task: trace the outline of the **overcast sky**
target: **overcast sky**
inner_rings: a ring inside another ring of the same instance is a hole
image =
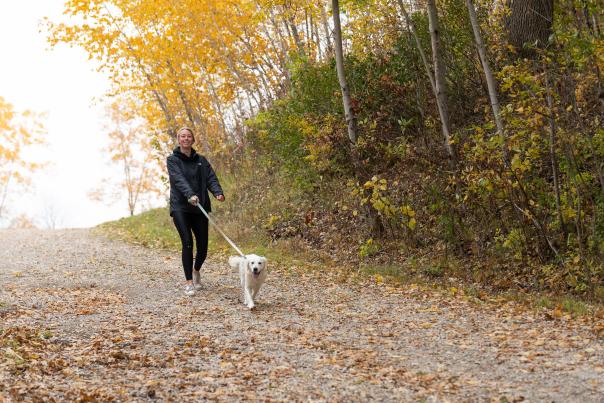
[[[9,209],[14,213],[23,212],[33,219],[42,227],[49,210],[53,210],[61,227],[87,227],[127,215],[127,207],[124,201],[108,206],[90,200],[86,194],[98,184],[103,177],[119,175],[118,167],[112,166],[102,151],[107,141],[102,129],[103,107],[99,100],[108,88],[108,81],[102,73],[98,72],[83,50],[61,45],[52,50],[48,49],[44,31],[40,32],[39,21],[46,15],[53,21],[61,17],[64,0],[30,0],[8,1],[2,0],[0,4],[0,54],[2,58],[0,65],[0,94],[19,111],[26,109],[47,113],[46,125],[48,146],[42,152],[30,152],[36,159],[50,162],[49,167],[33,175],[33,186],[28,192],[12,191]]]

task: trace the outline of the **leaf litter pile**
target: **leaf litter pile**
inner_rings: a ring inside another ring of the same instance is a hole
[[[261,292],[257,309],[249,312],[241,302],[237,274],[232,272],[222,257],[212,256],[202,271],[203,289],[191,298],[182,294],[183,275],[178,254],[155,251],[99,237],[88,230],[2,230],[0,238],[0,401],[94,401],[209,400],[418,401],[601,401],[604,391],[604,328],[601,317],[571,318],[566,315],[535,312],[510,302],[476,301],[412,287],[394,288],[372,282],[337,282],[335,276],[301,269],[285,270],[275,263]]]

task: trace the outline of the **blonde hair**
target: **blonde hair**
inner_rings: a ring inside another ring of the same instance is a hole
[[[177,130],[176,135],[177,141],[181,132],[186,131],[187,131],[191,134],[193,138],[193,142],[195,142],[195,135],[193,131],[190,127],[186,126],[183,126]]]

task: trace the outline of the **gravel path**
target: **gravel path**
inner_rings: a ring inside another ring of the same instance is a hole
[[[530,312],[512,303],[471,302],[462,296],[444,296],[415,288],[395,289],[383,285],[335,282],[332,276],[285,270],[273,270],[261,292],[258,309],[249,312],[240,301],[238,279],[221,258],[207,262],[203,273],[204,289],[193,297],[183,296],[180,257],[174,253],[153,251],[93,235],[89,230],[1,230],[0,241],[0,401],[72,400],[87,401],[205,400],[330,401],[509,401],[604,402],[604,342],[601,323],[582,323],[567,317]]]

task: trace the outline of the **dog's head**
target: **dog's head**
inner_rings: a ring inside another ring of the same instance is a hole
[[[246,260],[247,264],[246,267],[248,272],[255,276],[259,276],[262,272],[262,271],[266,269],[267,262],[266,258],[258,255],[251,254],[246,256]]]

